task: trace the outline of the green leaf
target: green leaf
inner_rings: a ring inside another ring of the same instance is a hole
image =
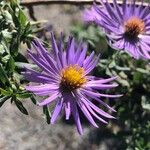
[[[25,99],[31,97],[32,94],[31,93],[27,93],[23,92],[25,93],[17,93],[16,96],[18,99]]]
[[[13,5],[11,6],[13,10],[11,12],[12,17],[13,21],[13,22],[15,25],[15,27],[19,28],[20,26],[20,24],[18,16],[16,16],[15,11],[16,7]]]
[[[45,114],[46,118],[48,124],[50,124],[50,115],[51,117],[49,110],[47,106],[45,106],[47,105],[43,106],[43,113]]]
[[[137,71],[144,74],[150,74],[150,72],[148,70],[141,68],[136,68]]]
[[[26,63],[20,62],[15,62],[15,65],[19,68],[23,68],[24,70],[24,68],[37,69],[38,68],[37,65],[33,64]]]
[[[142,96],[142,102],[141,102],[143,109],[145,109],[149,111],[150,111],[150,105],[149,98],[144,96]]]
[[[12,8],[15,9],[17,7],[18,1],[19,0],[10,0],[11,4],[10,2]]]
[[[32,33],[30,22],[29,21],[25,27],[23,35],[23,36],[27,37],[26,36]]]
[[[10,59],[10,55],[8,54],[4,56],[3,56],[1,60],[2,60],[3,63],[7,64],[8,60]]]
[[[109,64],[109,68],[112,68],[116,66],[116,64],[114,60]]]
[[[133,81],[138,84],[141,82],[142,82],[143,75],[139,72],[135,72],[133,76]]]
[[[23,28],[26,24],[27,20],[27,18],[22,10],[20,8],[18,18],[21,25]]]
[[[28,22],[25,28],[26,33],[27,32],[32,30],[29,29],[31,29],[31,25],[30,22]]]
[[[6,71],[7,69],[10,73],[14,72],[15,66],[15,62],[13,58],[14,57],[10,57],[10,58],[7,63],[6,67]]]
[[[10,96],[12,93],[13,92],[5,90],[1,88],[0,87],[0,91],[2,95],[6,96]]]
[[[9,80],[4,70],[2,65],[0,63],[0,79],[3,84],[5,84],[7,81],[9,84]]]
[[[21,101],[17,100],[14,100],[15,103],[17,107],[23,114],[28,115],[28,113],[26,109],[23,105]]]
[[[116,64],[115,68],[118,70],[125,71],[129,71],[132,70],[128,67],[125,67],[117,66]]]
[[[10,98],[10,96],[5,96],[1,98],[0,99],[0,108],[4,103],[4,102]]]
[[[30,97],[30,98],[32,102],[33,102],[36,106],[37,102],[33,95]]]
[[[14,34],[13,35],[10,45],[10,52],[13,56],[17,56],[18,54],[18,52],[20,44],[20,35],[18,34],[19,35]]]

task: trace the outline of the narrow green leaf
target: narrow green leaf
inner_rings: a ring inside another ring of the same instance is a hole
[[[18,52],[20,44],[20,34],[16,35],[17,34],[14,34],[11,41],[10,46],[10,52],[13,56],[17,56],[18,54]]]
[[[136,68],[137,71],[144,74],[150,74],[150,72],[148,70],[141,68]]]
[[[30,93],[17,93],[16,96],[18,99],[23,99],[31,97],[32,94]]]
[[[145,109],[149,111],[150,111],[150,102],[148,97],[144,96],[142,96],[142,101],[141,102],[143,109]]]
[[[47,106],[45,106],[47,105],[43,106],[43,113],[45,114],[47,123],[50,124],[50,115],[51,117],[49,110]]]
[[[4,103],[4,102],[10,98],[10,96],[5,96],[1,98],[0,99],[0,108]]]
[[[12,94],[11,91],[3,90],[5,89],[0,88],[0,91],[3,96],[10,96]]]
[[[116,64],[115,68],[118,70],[125,71],[129,71],[132,70],[128,67],[125,67],[117,66]]]
[[[21,25],[23,28],[26,24],[27,20],[27,18],[22,10],[20,8],[18,18]]]
[[[37,102],[33,95],[30,97],[30,98],[32,102],[33,102],[36,106]]]
[[[9,84],[9,80],[4,70],[2,65],[0,63],[0,79],[3,84],[5,84],[7,81]]]
[[[17,100],[14,100],[15,103],[17,107],[23,114],[28,115],[28,113],[26,109],[23,105],[21,101]]]
[[[116,66],[116,64],[114,60],[109,64],[109,68],[112,68]]]
[[[13,58],[14,57],[10,57],[10,58],[7,63],[6,67],[6,71],[7,69],[10,73],[14,72],[15,66],[15,62]]]
[[[16,7],[14,5],[10,6],[13,8],[11,9],[15,9],[11,11],[11,15],[12,15],[13,22],[17,28],[20,26],[19,18],[16,16],[15,11]]]
[[[26,63],[20,62],[15,62],[15,64],[17,67],[23,69],[21,68],[25,69],[24,68],[37,69],[37,65],[33,64]]]
[[[24,30],[24,36],[28,36],[27,35],[32,33],[30,22],[28,22]]]
[[[133,81],[138,84],[142,81],[143,76],[142,73],[138,72],[135,72],[133,76]]]

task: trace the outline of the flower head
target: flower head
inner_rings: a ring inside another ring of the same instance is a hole
[[[94,22],[104,29],[105,32],[109,43],[113,48],[126,51],[128,53],[132,56],[137,59],[142,58],[146,59],[150,59],[150,5],[144,6],[142,0],[142,3],[138,5],[136,4],[136,0],[132,0],[132,2],[127,2],[127,0],[123,0],[123,3],[119,4],[118,5],[117,0],[113,0],[113,3],[111,4],[106,0],[100,0],[102,7],[97,6],[99,5],[94,4],[93,9],[95,9],[95,13],[93,16],[92,10],[91,12],[91,16],[89,18],[95,17]],[[99,18],[94,16],[99,16]],[[90,14],[90,12],[87,13]]]
[[[30,81],[35,82],[40,84],[38,85],[30,85],[26,87],[26,90],[30,91],[37,95],[42,96],[49,96],[37,104],[40,106],[49,105],[53,102],[56,103],[55,107],[52,113],[51,121],[52,125],[56,120],[64,108],[66,119],[69,119],[71,114],[74,119],[79,133],[81,134],[83,133],[80,120],[78,109],[82,111],[85,116],[93,126],[98,127],[93,117],[97,118],[99,120],[104,123],[108,123],[103,118],[115,118],[104,111],[93,103],[94,99],[102,105],[112,111],[116,111],[101,100],[102,97],[110,97],[112,98],[121,96],[119,95],[110,95],[99,93],[98,90],[103,90],[112,88],[117,86],[117,84],[109,83],[117,78],[115,77],[105,79],[99,78],[89,75],[89,74],[95,67],[100,57],[94,58],[94,51],[88,56],[86,56],[87,48],[85,44],[81,44],[77,45],[71,36],[68,41],[66,51],[62,43],[61,37],[58,45],[52,33],[52,49],[50,53],[47,51],[39,41],[34,41],[33,45],[36,51],[36,52],[29,51],[29,56],[33,61],[41,70],[41,72],[29,69],[28,68],[24,75]]]

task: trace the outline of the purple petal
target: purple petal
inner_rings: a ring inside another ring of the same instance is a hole
[[[80,65],[81,67],[81,63],[82,65],[85,58],[87,50],[87,45],[84,45],[83,48],[83,50],[82,50],[78,59],[76,63]]]
[[[66,119],[67,121],[70,117],[71,113],[70,101],[68,101],[65,103],[65,107]]]
[[[111,14],[110,18],[111,16],[113,20],[117,22],[120,21],[120,18],[116,12],[114,12],[114,10],[110,4],[109,4],[107,0],[106,0],[104,4],[103,0],[101,0],[102,3],[106,10],[107,10],[109,16]]]
[[[101,115],[107,118],[115,118],[109,114],[105,112],[101,109],[99,108],[87,99],[86,99],[89,104],[93,110],[100,114]]]
[[[40,59],[36,54],[31,54],[33,53],[28,52],[28,54],[33,61],[41,68],[47,73],[55,76],[56,75],[58,75],[54,69],[53,68],[52,69],[50,65],[46,64],[47,63],[42,60],[44,59]]]
[[[114,98],[118,98],[122,96],[124,95],[118,94],[116,95],[104,94],[96,92],[96,93],[88,90],[86,89],[82,89],[82,91],[83,91],[97,97],[103,97]]]
[[[87,82],[90,84],[94,83],[95,84],[103,84],[109,82],[110,82],[117,79],[117,77],[110,77],[112,78],[104,79],[94,80]]]
[[[31,81],[31,82],[42,83],[52,83],[52,82],[56,83],[57,81],[57,79],[54,79],[44,74],[42,74],[33,70],[30,70],[22,73],[25,77],[27,79]]]
[[[59,97],[59,93],[57,92],[54,93],[49,97],[47,99],[41,100],[43,101],[39,103],[38,101],[38,104],[40,106],[48,105],[49,104],[57,98]]]
[[[97,64],[99,60],[100,54],[99,54],[97,58],[96,57],[96,61],[95,59],[91,64],[88,65],[90,66],[87,66],[87,70],[85,71],[85,75],[86,75],[94,69],[94,68]]]
[[[70,45],[68,49],[67,56],[68,65],[73,64],[74,64],[75,50],[75,43],[74,39],[71,39],[71,41]]]
[[[70,65],[69,58],[70,60],[69,56],[71,55],[72,51],[71,45],[72,47],[73,45],[73,37],[70,36],[67,43],[66,54],[67,65]],[[73,50],[73,56],[74,54],[74,48]]]
[[[86,117],[93,126],[98,128],[98,126],[93,119],[91,115],[85,106],[83,102],[82,104],[79,99],[77,102],[80,108]]]
[[[100,90],[106,89],[113,88],[118,86],[118,84],[92,84],[86,83],[86,85],[85,83],[83,87],[86,88],[91,87],[89,88],[98,89],[102,89]]]
[[[95,52],[93,51],[90,55],[90,56],[85,59],[83,63],[83,67],[86,69],[87,69],[94,57]]]
[[[99,120],[104,123],[107,124],[109,122],[107,122],[96,114],[91,108],[86,100],[87,99],[81,98],[82,102],[84,103],[91,114]]]
[[[55,84],[41,84],[43,85],[33,86],[26,86],[26,90],[34,92],[42,91],[40,92],[47,90],[58,90],[59,86]]]
[[[113,0],[114,6],[118,15],[119,22],[120,21],[124,18],[123,17],[121,11],[118,4],[117,4],[116,0]]]
[[[59,69],[62,69],[63,65],[62,67],[62,63],[59,56],[58,57],[58,53],[61,53],[59,55],[63,54],[62,53],[62,51],[59,51],[55,38],[53,33],[51,33],[52,49],[52,51],[54,55],[54,57],[57,61],[57,65]],[[60,48],[60,50],[61,50],[61,49]]]
[[[126,41],[125,46],[125,51],[134,57],[134,58],[139,59],[140,57],[140,56],[137,50],[139,48],[137,46],[131,43]]]
[[[60,113],[62,109],[63,102],[62,98],[61,100],[58,100],[58,101],[53,112],[51,119],[51,124],[54,124]]]
[[[83,13],[83,20],[86,22],[94,22],[96,18],[97,19],[100,20],[101,18],[98,13],[97,13],[93,7],[89,9],[86,9]]]
[[[100,93],[95,93],[90,91],[84,90],[83,92],[82,90],[82,95],[86,95],[96,100],[104,106],[110,110],[114,112],[116,112],[116,110],[115,110],[107,104],[99,99],[98,100],[99,95],[98,94]],[[85,96],[84,97],[86,100]]]
[[[39,58],[43,58],[41,59],[44,60],[45,63],[49,65],[48,66],[54,69],[55,69],[55,72],[56,70],[58,74],[58,69],[56,68],[55,61],[51,58],[49,53],[48,52],[39,41],[35,41],[35,45],[33,42],[33,45],[35,48],[39,56],[38,55]],[[31,50],[29,50],[29,54],[32,55],[33,55],[31,52]],[[37,57],[36,55],[33,56],[36,56]]]
[[[73,101],[71,101],[71,108],[74,119],[76,123],[77,129],[80,135],[81,134],[82,136],[83,132],[83,131],[80,119],[77,107],[76,103]]]

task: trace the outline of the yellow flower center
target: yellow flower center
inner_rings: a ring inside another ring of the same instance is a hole
[[[125,36],[130,39],[132,40],[138,37],[138,35],[142,33],[143,31],[144,33],[145,25],[144,21],[143,21],[140,19],[136,17],[132,17],[126,21],[124,25],[125,27]]]
[[[60,82],[61,87],[63,90],[68,91],[68,90],[71,91],[81,87],[86,81],[86,79],[84,75],[85,72],[83,68],[77,65],[71,65],[67,67],[61,71],[61,84]]]

